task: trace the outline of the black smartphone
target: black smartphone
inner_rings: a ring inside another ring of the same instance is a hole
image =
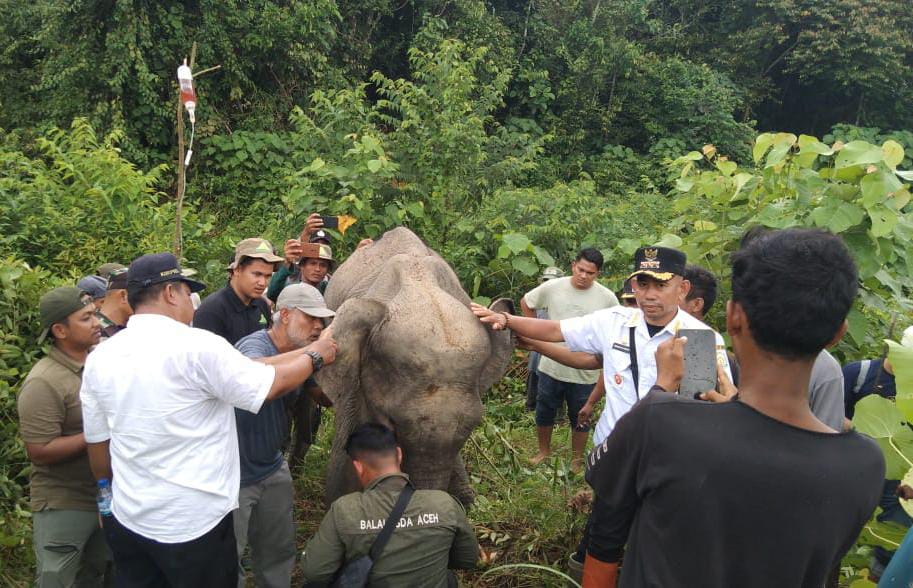
[[[716,388],[717,381],[716,339],[714,331],[707,329],[682,329],[678,332],[678,336],[687,337],[684,353],[685,370],[679,391],[681,395],[692,398],[702,393]]]
[[[338,229],[339,221],[339,216],[327,216],[321,215],[321,219],[323,223],[324,228],[334,229]]]

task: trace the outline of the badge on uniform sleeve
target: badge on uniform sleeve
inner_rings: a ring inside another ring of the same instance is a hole
[[[615,383],[620,386],[622,383],[622,376],[618,373],[617,372],[614,376]]]

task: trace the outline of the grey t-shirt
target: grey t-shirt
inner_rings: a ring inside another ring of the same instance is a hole
[[[826,350],[822,350],[817,357],[812,370],[809,385],[809,404],[812,412],[822,422],[838,432],[843,430],[844,418],[844,384],[842,368],[833,356]]]
[[[235,409],[241,468],[241,487],[248,486],[266,478],[281,467],[283,460],[282,447],[289,434],[288,406],[294,403],[300,391],[294,391],[279,399],[265,402],[258,414],[239,409]],[[269,337],[267,329],[261,329],[239,340],[235,346],[243,355],[253,359],[275,356],[280,353]],[[309,379],[304,386],[316,385],[313,379]]]

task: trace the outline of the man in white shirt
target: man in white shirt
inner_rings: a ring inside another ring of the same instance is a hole
[[[595,451],[600,451],[615,425],[655,383],[657,375],[655,353],[660,344],[674,337],[680,329],[711,329],[706,325],[680,309],[689,291],[690,284],[683,277],[686,264],[686,254],[675,249],[660,247],[641,247],[635,253],[634,270],[630,276],[638,308],[620,306],[598,311],[586,316],[559,321],[547,321],[495,313],[479,305],[473,305],[473,312],[494,329],[510,328],[529,343],[528,347],[567,365],[592,369],[602,365],[606,391],[606,402],[594,434]],[[579,573],[588,544],[588,530],[584,530],[584,537],[570,563],[573,573]],[[717,363],[731,380],[731,374],[722,337],[716,332]],[[547,342],[566,341],[567,349]]]
[[[204,285],[188,278],[172,254],[161,253],[141,256],[130,265],[127,296],[135,312],[128,329],[100,345],[87,359],[80,395],[89,457],[94,477],[113,479],[112,515],[104,517],[104,531],[115,560],[118,586],[235,586],[237,581],[237,556],[231,512],[238,507],[240,468],[234,406],[256,413],[265,401],[275,399],[301,385],[320,365],[334,360],[336,348],[329,334],[307,348],[259,361],[249,360],[219,336],[189,326],[194,313],[190,295]]]
[[[557,413],[562,404],[566,403],[572,434],[572,470],[582,469],[584,448],[588,437],[589,426],[577,420],[578,413],[587,401],[599,376],[599,371],[577,369],[563,365],[548,357],[542,357],[538,366],[538,390],[535,414],[537,429],[538,453],[529,460],[535,466],[551,454],[551,437]],[[579,252],[571,266],[572,275],[544,282],[521,298],[520,305],[524,316],[535,317],[537,310],[546,310],[550,319],[559,320],[583,316],[601,309],[617,306],[618,302],[613,292],[595,281],[604,261],[601,253],[596,248],[585,248]]]

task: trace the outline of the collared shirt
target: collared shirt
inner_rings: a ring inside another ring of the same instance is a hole
[[[205,534],[238,506],[240,475],[238,444],[233,406],[257,413],[267,397],[275,375],[273,367],[246,358],[222,338],[159,314],[141,314],[131,317],[129,329],[102,343],[88,356],[81,391],[86,441],[92,444],[109,440],[113,473],[113,513],[121,524],[142,536],[164,543],[186,542]]]
[[[657,373],[655,354],[659,345],[674,336],[679,329],[710,329],[710,327],[680,309],[664,328],[651,337],[642,312],[638,309],[617,306],[582,317],[563,320],[560,324],[565,342],[572,351],[581,351],[602,355],[606,393],[605,407],[597,423],[593,439],[596,446],[602,443],[611,432],[619,418],[629,411],[636,402],[649,391],[656,381]],[[631,327],[635,327],[635,341],[639,375],[639,388],[635,389],[633,381],[629,344]],[[731,374],[723,338],[716,332],[717,360],[731,379]]]
[[[79,393],[83,364],[68,356],[52,345],[47,355],[34,365],[22,385],[18,400],[19,426],[20,434],[26,443],[43,444],[63,436],[77,435],[83,432],[83,420]],[[91,473],[87,452],[73,458],[54,464],[44,465],[32,464],[30,476],[30,490],[31,506],[34,511],[49,509],[96,510],[95,481]]]
[[[371,571],[369,585],[380,588],[406,586],[447,587],[447,568],[467,569],[474,567],[479,555],[479,546],[460,502],[447,493],[439,490],[416,490],[381,555]],[[302,560],[302,568],[306,582],[329,582],[342,565],[367,554],[409,478],[403,472],[377,477],[361,492],[352,493],[335,500],[323,520],[316,535],[309,541]]]
[[[227,285],[206,298],[195,312],[193,319],[193,327],[204,329],[220,336],[233,345],[239,340],[249,334],[269,326],[270,320],[270,311],[268,303],[261,298],[252,300],[250,304],[245,305],[234,291],[231,285]]]

